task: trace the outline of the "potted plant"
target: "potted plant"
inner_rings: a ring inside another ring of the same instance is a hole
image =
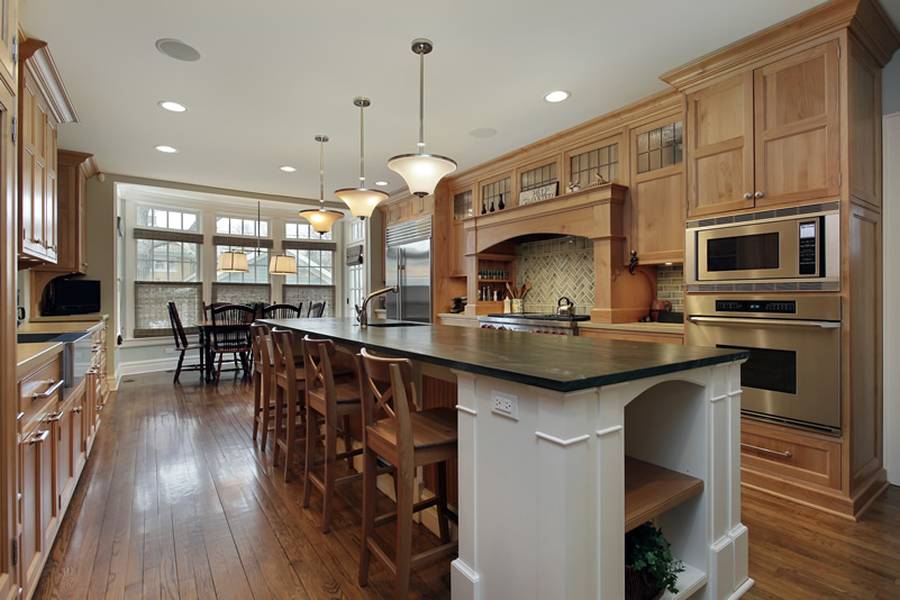
[[[648,522],[627,533],[625,541],[625,600],[652,600],[660,597],[666,589],[674,594],[678,592],[676,585],[678,573],[684,572],[684,564],[672,556],[670,545],[660,530]]]

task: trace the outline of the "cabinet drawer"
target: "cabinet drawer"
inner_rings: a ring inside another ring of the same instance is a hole
[[[744,468],[760,472],[766,475],[800,482],[809,483],[832,489],[841,489],[841,444],[839,440],[782,426],[754,421],[749,419],[742,419],[741,434],[741,460]]]
[[[19,406],[18,411],[22,414],[21,421],[22,426],[36,417],[51,403],[58,401],[62,396],[63,388],[62,355],[58,354],[51,361],[25,377],[19,382]]]
[[[684,341],[683,335],[662,333],[621,331],[613,330],[586,328],[587,327],[579,328],[579,336],[598,338],[602,339],[658,343],[683,345]]]

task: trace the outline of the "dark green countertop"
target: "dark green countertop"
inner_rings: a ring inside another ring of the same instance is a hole
[[[585,389],[743,359],[749,356],[749,352],[690,346],[622,341],[439,325],[382,328],[372,326],[362,331],[353,319],[319,318],[315,319],[264,319],[267,324],[393,354],[417,360],[563,392]]]

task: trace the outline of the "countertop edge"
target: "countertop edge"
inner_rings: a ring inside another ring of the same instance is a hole
[[[34,370],[36,366],[43,364],[56,355],[62,353],[64,344],[58,342],[44,342],[40,343],[25,343],[17,344],[17,359],[16,370],[17,382]],[[22,351],[25,351],[25,356],[21,355]]]
[[[579,328],[596,330],[623,331],[638,333],[678,335],[684,335],[685,328],[683,323],[636,322],[624,323],[602,323],[587,321],[578,324]]]

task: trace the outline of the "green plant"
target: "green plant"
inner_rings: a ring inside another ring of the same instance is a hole
[[[670,544],[663,535],[661,529],[656,528],[652,523],[648,522],[629,532],[626,536],[626,566],[630,567],[643,577],[647,583],[659,590],[666,589],[674,594],[678,592],[676,585],[678,573],[684,572],[684,563],[672,556]]]

